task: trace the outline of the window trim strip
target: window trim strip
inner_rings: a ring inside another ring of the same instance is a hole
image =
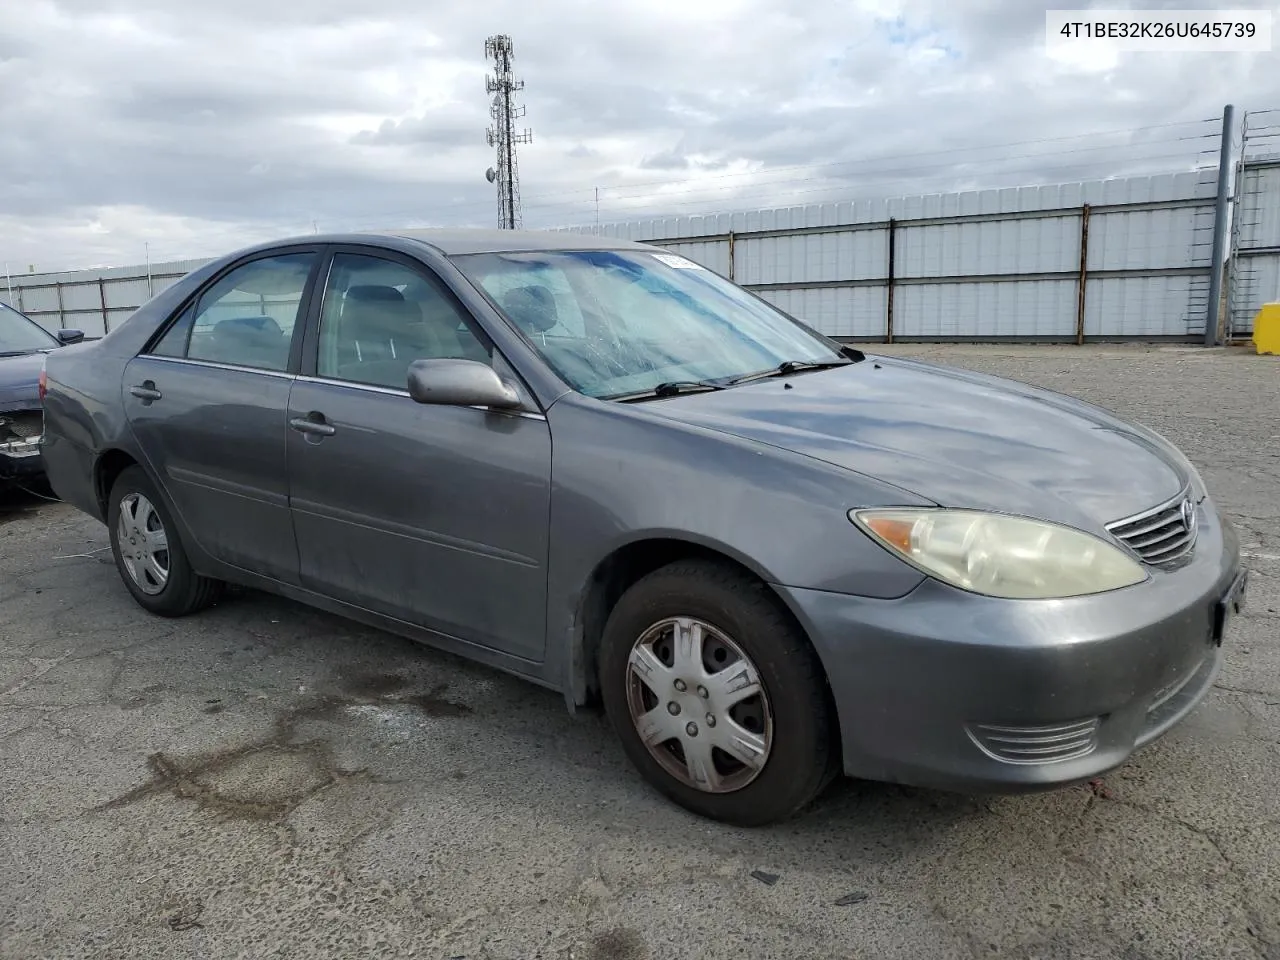
[[[333,378],[304,375],[299,375],[293,378],[298,382],[341,387],[369,393],[403,398],[412,401],[411,395],[405,390]],[[472,409],[491,414],[497,414],[547,422],[545,414],[530,411],[498,409],[477,405],[470,405],[456,409]]]
[[[176,357],[147,353],[138,354],[137,359],[147,359],[171,363],[226,370],[236,372],[259,374],[285,380],[293,380],[297,376],[286,370],[274,370],[267,368],[259,368],[184,357]]]

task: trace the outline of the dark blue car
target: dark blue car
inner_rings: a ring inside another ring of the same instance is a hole
[[[84,339],[82,331],[63,329],[55,336],[21,313],[0,302],[0,487],[16,479],[31,478],[43,473],[40,451],[43,423],[42,406],[39,383],[45,356],[50,350]]]

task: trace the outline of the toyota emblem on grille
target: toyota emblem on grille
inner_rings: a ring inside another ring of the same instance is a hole
[[[1180,509],[1181,517],[1184,527],[1189,531],[1194,529],[1196,520],[1194,503],[1189,499],[1184,499],[1181,504]]]

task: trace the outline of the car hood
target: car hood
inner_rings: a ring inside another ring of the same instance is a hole
[[[38,383],[44,360],[43,352],[12,357],[0,357],[0,410],[27,407],[39,401]]]
[[[1082,401],[1012,381],[913,361],[878,357],[844,367],[765,380],[713,393],[689,394],[646,404],[653,413],[820,459],[894,485],[942,506],[996,510],[1101,530],[1105,523],[1130,516],[1176,496],[1191,479],[1184,475],[1178,459],[1156,435]]]

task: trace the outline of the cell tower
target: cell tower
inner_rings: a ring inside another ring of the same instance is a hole
[[[494,76],[486,76],[486,90],[492,97],[490,115],[494,122],[487,130],[488,145],[497,147],[497,165],[486,170],[486,178],[497,186],[499,209],[499,227],[503,229],[518,229],[521,224],[519,183],[515,144],[532,142],[532,131],[528,129],[516,134],[513,122],[525,115],[525,107],[515,105],[513,95],[524,88],[524,82],[514,78],[512,70],[513,46],[510,36],[496,34],[485,41],[485,56],[495,62]]]

